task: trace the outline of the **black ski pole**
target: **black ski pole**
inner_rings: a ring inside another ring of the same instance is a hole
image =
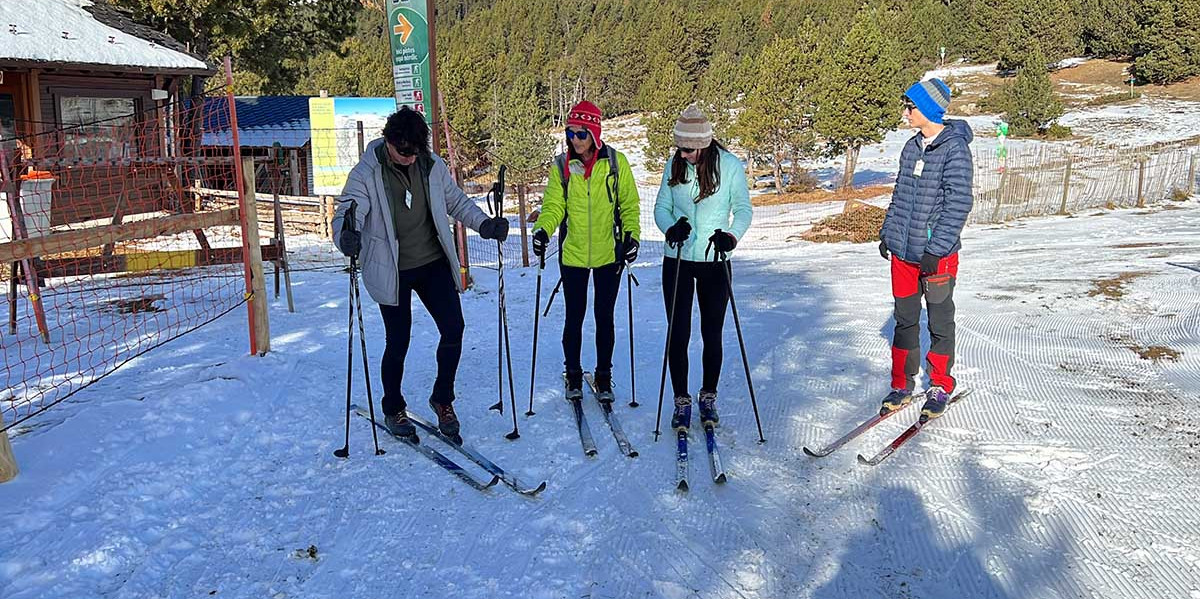
[[[514,440],[520,438],[515,405],[515,391],[512,368],[510,339],[507,318],[504,277],[504,262],[501,241],[497,240],[498,264],[498,297],[500,316],[500,324],[502,331],[504,357],[507,363],[508,384],[510,392],[510,405],[514,427],[513,431],[505,435],[505,439]],[[503,200],[505,189],[505,181],[506,165],[500,165],[498,179],[493,188],[493,195],[495,216],[503,217]],[[503,413],[502,400],[502,389],[503,377],[501,377],[500,401],[501,405],[501,413]]]
[[[735,323],[738,341],[748,386],[749,393],[759,436],[759,443],[766,443],[762,428],[753,385],[738,312],[736,306],[731,280],[731,266],[727,253],[718,249],[714,255],[714,259],[724,263],[722,269],[726,280],[729,299]],[[717,229],[715,233],[720,234],[723,230]]]
[[[349,281],[348,304],[348,338],[346,384],[345,433],[345,442],[343,447],[334,451],[334,455],[339,458],[349,458],[349,437],[352,383],[353,353],[353,341],[354,333],[353,328],[355,287],[354,270],[356,266],[356,258],[351,256],[350,261],[351,276]],[[348,216],[352,218],[353,209],[348,210]]]
[[[503,328],[502,324],[504,320],[503,289],[503,259],[501,243],[497,240],[498,264],[498,295],[497,308],[498,312],[497,331],[497,364],[498,372],[497,385],[498,401],[489,408],[489,410],[497,410],[502,416],[504,411],[503,402]],[[497,185],[494,183],[492,188],[488,193],[488,207],[496,216],[495,199]]]
[[[660,429],[666,376],[672,331],[674,326],[676,305],[681,267],[683,242],[677,246],[677,253],[674,280],[670,308],[668,312],[668,327],[664,350],[660,380],[660,389],[658,401],[658,408],[654,433],[654,440],[657,441],[661,433]],[[682,217],[684,221],[687,217]]]
[[[539,331],[540,313],[540,293],[542,286],[542,277],[545,265],[545,258],[544,253],[539,258],[539,267],[536,280],[536,287],[534,321],[533,344],[531,367],[529,397],[529,408],[525,416],[531,416],[535,415],[534,408],[534,392],[536,375],[537,355]]]
[[[353,298],[358,319],[359,334],[365,381],[371,426],[376,455],[382,455],[386,452],[380,448],[378,442],[377,428],[375,424],[375,413],[373,405],[373,396],[368,361],[367,346],[363,321],[361,297],[361,291],[358,284],[357,258],[351,258],[351,275],[353,283]]]
[[[547,305],[544,312],[543,312],[542,316],[547,316],[553,304],[554,298],[558,294],[563,282],[561,276],[552,291],[552,293],[548,300]]]
[[[627,269],[626,273],[627,279],[628,328],[629,341],[630,367],[630,401],[629,406],[635,408],[640,406],[636,400],[636,387],[634,349],[634,323],[633,314],[632,291],[633,286],[638,284],[636,277],[634,277],[631,270]]]

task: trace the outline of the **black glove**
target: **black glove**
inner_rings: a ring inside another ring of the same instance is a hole
[[[505,217],[497,216],[486,220],[480,225],[479,232],[481,238],[495,240],[501,242],[505,241],[508,235],[509,223]]]
[[[623,261],[627,264],[631,264],[636,261],[639,253],[640,243],[637,239],[633,239],[630,234],[626,234],[624,243],[622,245],[622,256],[618,258],[625,260]]]
[[[929,275],[936,274],[938,270],[938,265],[942,257],[935,256],[925,251],[921,259],[920,266],[920,275]]]
[[[544,258],[549,241],[549,236],[544,230],[539,229],[533,234],[532,245],[533,254],[540,258]]]
[[[359,232],[352,229],[344,228],[339,235],[339,241],[338,245],[342,252],[348,257],[354,257],[358,256],[361,250],[361,236]]]
[[[692,228],[686,217],[680,217],[675,224],[668,228],[665,234],[667,245],[673,247],[680,247],[687,241],[691,234]]]
[[[882,257],[886,260],[890,260],[890,252],[887,246],[885,241],[881,240],[878,247],[879,252]]]
[[[722,231],[717,231],[707,239],[716,251],[727,253],[733,250],[737,244],[737,239],[730,233]]]

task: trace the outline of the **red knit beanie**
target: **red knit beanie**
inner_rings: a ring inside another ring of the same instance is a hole
[[[593,104],[587,101],[582,101],[574,106],[568,114],[567,126],[580,126],[586,128],[595,139],[596,148],[603,147],[600,141],[601,133],[601,121],[602,115],[600,109]]]

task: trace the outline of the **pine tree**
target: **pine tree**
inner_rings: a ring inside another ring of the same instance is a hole
[[[815,27],[804,27],[799,38],[777,37],[765,47],[755,60],[753,79],[733,130],[738,141],[753,155],[766,155],[770,157],[774,175],[776,193],[784,193],[783,168],[786,162],[799,160],[812,152],[815,141],[811,124],[815,98],[814,87],[818,71],[816,45],[811,36]]]
[[[703,110],[713,124],[715,137],[721,140],[728,140],[733,122],[733,109],[739,96],[744,92],[744,83],[739,63],[730,52],[722,51],[712,57],[709,67],[699,81],[696,91],[697,100]]]
[[[1195,0],[1182,1],[1172,0],[1147,0],[1146,23],[1141,41],[1135,48],[1137,55],[1133,69],[1135,76],[1145,82],[1164,84],[1175,82],[1200,74],[1200,3]]]
[[[543,178],[553,157],[556,141],[549,133],[549,113],[541,104],[538,86],[532,76],[525,75],[510,84],[503,85],[503,93],[497,91],[494,96],[489,122],[492,146],[491,153],[495,161],[508,167],[506,179],[517,190],[524,266],[529,265],[526,225],[527,206],[526,201],[530,184]]]
[[[1047,128],[1064,112],[1063,105],[1056,95],[1046,67],[1046,58],[1036,50],[1024,56],[1015,78],[997,92],[997,98],[989,103],[1002,111],[1014,136],[1033,136]]]
[[[817,131],[825,141],[827,154],[834,155],[845,153],[846,160],[842,182],[843,189],[851,186],[858,156],[863,145],[881,141],[885,133],[895,128],[898,121],[898,102],[902,92],[902,84],[899,79],[901,64],[895,48],[884,35],[878,24],[878,16],[873,10],[863,10],[855,19],[854,24],[834,50],[830,59],[821,72],[818,107],[814,124]]]
[[[648,111],[641,117],[641,123],[644,127],[647,142],[646,155],[646,164],[650,170],[661,170],[670,154],[670,149],[673,143],[673,125],[678,116],[694,99],[693,85],[688,81],[686,73],[673,61],[667,60],[664,66],[646,80],[639,95],[641,104]]]
[[[128,11],[133,18],[165,32],[216,64],[227,54],[232,54],[234,67],[240,72],[236,92],[242,94],[291,93],[301,76],[307,57],[315,51],[336,48],[353,30],[355,16],[362,9],[357,0],[324,0],[320,3],[303,0],[106,0],[109,4]]]

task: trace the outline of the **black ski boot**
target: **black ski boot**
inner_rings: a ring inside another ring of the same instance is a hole
[[[611,371],[606,371],[596,370],[594,380],[596,387],[596,398],[599,403],[604,404],[611,404],[614,400],[614,394],[612,388],[612,382]]]
[[[719,422],[719,417],[716,410],[715,404],[717,397],[716,391],[710,391],[700,390],[697,400],[699,408],[701,422],[703,426],[716,426]]]
[[[686,395],[674,398],[675,407],[671,422],[671,427],[678,431],[686,431],[690,428],[691,412],[691,397]]]
[[[583,396],[582,388],[583,382],[583,376],[582,371],[577,371],[573,372],[567,372],[565,376],[566,382],[566,399],[569,401],[581,401]]]
[[[460,445],[464,442],[460,434],[460,425],[453,407],[452,403],[436,403],[430,400],[429,405],[436,415],[438,420],[438,430],[456,445]]]

